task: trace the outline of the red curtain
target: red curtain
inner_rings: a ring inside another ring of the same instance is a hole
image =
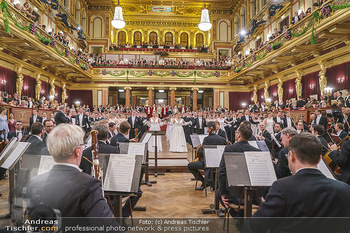
[[[42,81],[41,95],[39,96],[43,97],[43,95],[46,99],[47,101],[49,98],[49,83],[44,81]]]
[[[17,76],[16,72],[13,71],[2,67],[0,67],[0,90],[9,94],[12,95],[15,93],[16,89],[16,82]]]
[[[344,63],[327,69],[326,75],[327,79],[327,85],[328,87],[332,87],[334,91],[338,90],[349,89],[350,84],[349,81],[350,63],[348,62],[349,63]]]
[[[231,92],[229,93],[230,103],[230,110],[232,110],[236,111],[240,109],[242,109],[242,103],[246,103],[247,107],[251,102],[251,92]]]
[[[302,80],[303,92],[303,96],[305,99],[310,97],[310,95],[318,94],[318,98],[320,95],[320,90],[318,78],[318,72],[313,72],[315,73],[311,73],[304,76]]]
[[[257,98],[258,96],[257,101],[261,104],[263,102],[265,102],[264,93],[264,88],[260,88],[262,89],[257,90]]]
[[[93,103],[92,98],[92,91],[90,90],[71,90],[70,89],[68,97],[69,96],[67,103],[68,102],[70,106],[76,102],[79,101],[81,105],[89,105],[90,109],[91,108]]]
[[[25,96],[34,98],[35,94],[35,92],[36,80],[33,78],[27,75],[22,75],[24,76],[23,81],[22,97],[23,96]]]
[[[278,100],[278,87],[277,85],[279,84],[275,84],[275,85],[270,86],[269,90],[271,101],[272,99],[272,103],[276,100]]]
[[[55,88],[55,100],[56,100],[60,103],[62,103],[62,89],[61,87],[56,85]]]
[[[283,84],[283,88],[284,92],[283,97],[284,103],[287,99],[296,98],[295,81],[295,79],[293,79],[291,80],[285,81]]]

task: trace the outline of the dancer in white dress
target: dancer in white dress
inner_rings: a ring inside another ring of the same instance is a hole
[[[150,127],[149,130],[150,131],[158,131],[162,130],[160,128],[162,124],[161,125],[161,120],[157,117],[157,113],[155,112],[153,112],[152,117],[146,124]],[[149,152],[155,152],[155,136],[152,136],[149,141],[148,144],[148,148]],[[162,146],[161,135],[157,136],[157,151],[160,152],[162,151]]]
[[[191,124],[191,122],[189,122],[185,123],[183,119],[180,118],[181,114],[179,113],[178,113],[172,124],[173,127],[172,132],[170,144],[170,152],[187,152],[187,145],[183,127],[181,126]]]
[[[264,122],[266,126],[266,130],[271,134],[275,133],[274,132],[274,122],[272,112],[269,112],[267,117],[268,118],[264,119]]]
[[[174,120],[174,116],[172,115],[169,116],[170,118],[168,122],[169,124],[167,125],[166,134],[167,141],[169,142],[171,141],[171,137],[173,128],[173,125],[172,124]]]

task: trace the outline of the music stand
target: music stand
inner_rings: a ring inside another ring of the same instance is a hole
[[[150,173],[156,177],[159,175],[165,175],[165,173],[158,173],[158,151],[157,138],[158,138],[157,136],[165,135],[165,131],[148,131],[152,133],[152,136],[155,136],[155,164],[154,173]]]
[[[148,134],[152,134],[148,132],[149,133],[144,133],[140,141],[143,143],[145,143],[146,152],[145,156],[145,181],[141,183],[143,184],[147,184],[149,186],[153,186],[151,185],[158,182],[156,181],[150,181],[149,178],[149,157],[148,144],[150,139],[151,138],[146,135]]]

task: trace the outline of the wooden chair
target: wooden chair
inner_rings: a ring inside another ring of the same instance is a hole
[[[195,191],[196,190],[198,186],[197,183],[198,185],[198,179],[200,173],[204,178],[204,183],[205,195],[207,198],[207,189],[206,180],[204,172],[204,170],[199,170],[199,172],[197,172],[195,187]]]

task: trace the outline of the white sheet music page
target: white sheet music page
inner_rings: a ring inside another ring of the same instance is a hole
[[[200,142],[198,135],[190,135],[190,136],[192,143],[193,148],[196,148],[201,145]]]
[[[203,142],[204,138],[208,136],[209,135],[202,134],[204,135],[198,135],[201,145],[203,144]]]
[[[141,155],[143,156],[145,152],[145,144],[143,143],[129,143],[128,152],[128,154],[133,155]]]
[[[48,156],[42,155],[41,157],[38,171],[38,175],[45,173],[51,170],[54,165],[56,164],[52,156]]]
[[[334,177],[334,176],[322,158],[318,164],[317,163],[317,167],[327,178],[331,179],[336,180]]]
[[[245,152],[245,157],[247,165],[251,183],[252,186],[271,186],[273,182],[277,180],[276,176],[272,162],[271,157],[269,152]]]
[[[222,155],[222,152],[220,155],[220,151],[216,148],[204,148],[205,152],[205,163],[206,167],[211,168],[215,168],[219,167]]]
[[[226,147],[226,145],[217,145],[217,149],[218,149],[220,155],[222,156],[222,154],[223,154]]]
[[[258,149],[260,149],[257,143],[257,141],[248,141],[249,144],[254,147]]]
[[[142,143],[148,143],[148,142],[150,139],[152,135],[152,133],[146,133],[145,137],[143,138]]]
[[[15,162],[19,157],[22,153],[23,154],[27,147],[30,143],[24,142],[18,142],[16,145],[16,147],[11,153],[2,165],[1,167],[7,169],[9,169]]]
[[[106,191],[125,192],[130,192],[131,190],[132,183],[135,165],[136,156],[127,154],[111,154],[110,157],[107,169],[105,176],[104,184],[104,188]]]
[[[3,158],[8,152],[15,144],[17,141],[16,139],[12,139],[6,147],[2,152],[0,158],[1,161]]]

